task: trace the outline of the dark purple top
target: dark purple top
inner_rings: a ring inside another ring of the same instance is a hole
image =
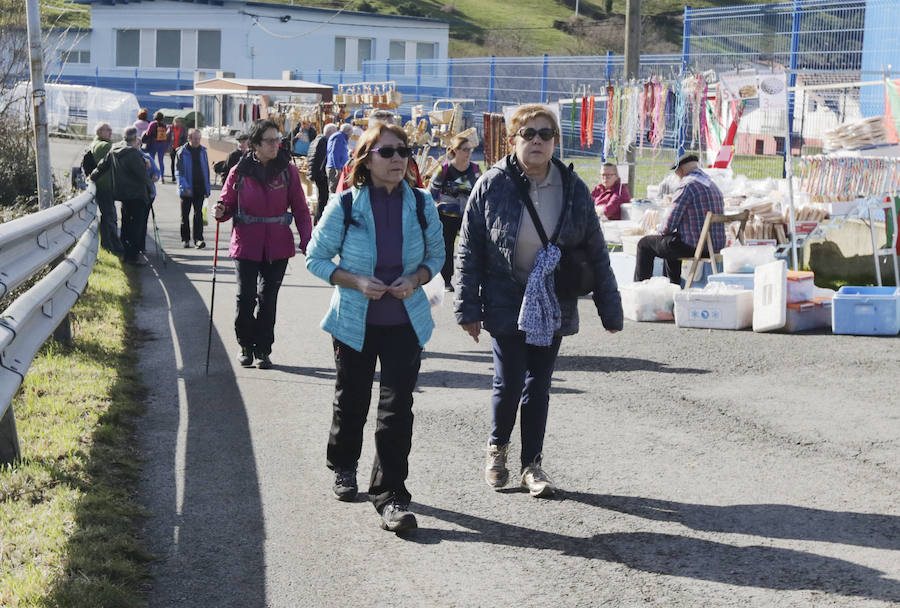
[[[402,186],[395,187],[389,195],[384,188],[370,186],[369,191],[376,232],[376,248],[377,254],[374,275],[388,286],[403,274],[402,254]],[[377,325],[401,325],[411,323],[403,302],[386,292],[380,299],[369,302],[367,317],[367,323]]]

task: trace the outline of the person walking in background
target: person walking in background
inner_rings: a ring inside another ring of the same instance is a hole
[[[238,148],[231,152],[227,158],[225,163],[224,174],[226,179],[232,168],[237,165],[243,156],[250,151],[250,134],[242,132],[237,135],[236,139],[238,146]]]
[[[708,212],[721,215],[725,209],[722,192],[706,173],[699,168],[699,157],[694,154],[688,153],[681,156],[671,168],[681,180],[674,196],[671,211],[661,234],[644,236],[638,242],[634,278],[636,282],[652,277],[655,258],[660,257],[664,262],[664,273],[673,284],[681,285],[681,258],[693,256]],[[719,223],[710,226],[710,235],[715,253],[725,246],[726,238],[723,224]]]
[[[149,110],[146,108],[141,108],[138,113],[137,119],[133,124],[134,128],[136,129],[138,134],[138,138],[141,139],[146,131],[149,125]]]
[[[311,142],[308,153],[307,178],[316,185],[317,195],[317,202],[315,212],[315,224],[320,220],[329,196],[328,177],[326,172],[327,150],[328,139],[339,129],[335,123],[328,123],[324,126],[323,133],[317,136]]]
[[[165,155],[170,146],[170,134],[168,129],[164,122],[164,115],[160,112],[156,112],[154,116],[154,120],[148,125],[144,139],[147,147],[146,150],[154,160],[160,171],[161,173],[164,167]],[[160,172],[160,179],[164,184],[164,177]]]
[[[332,492],[339,501],[352,501],[358,493],[356,474],[371,397],[376,362],[380,360],[380,386],[375,439],[375,456],[368,492],[386,530],[400,533],[417,527],[416,517],[409,511],[410,494],[405,485],[413,427],[412,396],[417,380],[422,350],[434,327],[430,306],[422,287],[443,265],[443,245],[438,214],[429,195],[412,189],[407,161],[411,153],[405,131],[394,125],[376,124],[361,136],[351,176],[352,187],[328,205],[314,232],[307,254],[307,268],[317,277],[337,287],[321,327],[333,336],[336,377],[332,424],[327,449],[327,466],[336,473]]]
[[[451,141],[448,151],[450,162],[445,164],[431,181],[430,189],[432,196],[436,202],[443,227],[443,234],[445,246],[445,262],[441,271],[447,291],[455,291],[452,284],[453,268],[453,257],[456,239],[462,222],[462,215],[469,195],[480,174],[480,169],[471,159],[473,145],[466,137],[457,135]]]
[[[118,221],[112,186],[112,180],[110,174],[105,174],[96,179],[92,178],[96,185],[96,197],[100,214],[99,236],[101,246],[108,251],[116,255],[121,255],[125,252],[118,233]],[[91,171],[106,158],[112,146],[111,141],[112,131],[110,125],[104,121],[95,126],[95,136],[90,148],[94,166]]]
[[[308,120],[301,120],[294,128],[291,135],[291,149],[294,154],[301,155],[308,155],[311,142],[317,137],[317,131]]]
[[[339,128],[337,132],[330,136],[327,142],[326,153],[326,170],[328,181],[328,186],[331,193],[335,192],[341,175],[341,171],[347,162],[349,157],[348,146],[348,138],[352,131],[352,126],[348,123],[343,123]]]
[[[484,480],[497,491],[507,484],[509,473],[506,462],[510,446],[510,439],[521,403],[520,485],[536,497],[551,497],[556,489],[543,468],[543,445],[548,413],[551,379],[562,338],[578,332],[578,298],[559,296],[547,286],[546,276],[555,270],[560,249],[579,247],[586,252],[594,272],[593,301],[607,331],[614,333],[624,327],[621,300],[588,186],[570,169],[552,157],[554,147],[559,144],[559,130],[555,115],[541,104],[525,104],[514,112],[508,124],[508,138],[515,151],[488,170],[476,185],[465,209],[456,260],[457,288],[454,304],[457,322],[477,343],[482,327],[491,334],[494,366],[491,430],[489,436]],[[555,236],[546,247],[525,202],[529,197],[544,231]],[[539,309],[532,304],[547,302],[548,314],[536,320]]]
[[[96,182],[106,171],[111,171],[111,179],[114,198],[122,202],[122,219],[121,238],[124,250],[123,261],[134,266],[144,265],[137,259],[143,246],[140,238],[145,238],[147,210],[150,198],[150,193],[153,187],[147,164],[139,148],[141,144],[136,127],[125,128],[124,140],[114,145],[107,156],[99,163],[91,175],[91,179]],[[145,228],[141,229],[142,218]]]
[[[213,208],[213,215],[220,223],[232,218],[233,226],[229,255],[234,259],[237,276],[237,302],[235,318],[235,333],[241,349],[238,359],[241,366],[248,367],[257,359],[259,369],[269,369],[273,366],[270,358],[274,337],[277,297],[289,259],[295,255],[294,240],[290,225],[294,223],[300,238],[299,249],[305,253],[312,229],[311,219],[296,166],[291,162],[290,154],[279,147],[281,140],[277,124],[269,119],[255,122],[247,138],[253,151],[242,156],[225,181],[220,200]]]
[[[210,183],[208,157],[206,148],[201,145],[201,132],[197,129],[190,129],[188,133],[188,143],[181,147],[176,154],[176,179],[178,183],[179,195],[181,199],[181,237],[185,248],[191,247],[191,238],[195,247],[199,249],[204,248],[202,208],[204,200],[210,193]],[[193,227],[191,227],[191,214],[193,210]]]
[[[621,206],[630,202],[631,196],[627,186],[621,183],[616,165],[609,163],[603,163],[601,171],[601,181],[593,190],[591,194],[594,202],[597,215],[606,220],[621,220]]]
[[[170,127],[169,147],[170,161],[170,171],[173,181],[175,181],[175,165],[176,153],[179,148],[187,143],[187,130],[181,117],[174,117],[173,123]],[[164,170],[164,166],[158,167],[162,173]]]
[[[157,193],[156,184],[154,183],[161,179],[162,169],[157,167],[155,161],[148,152],[141,151],[142,156],[144,157],[148,173],[151,179],[150,189],[148,199],[148,204],[145,209],[143,220],[139,220],[139,226],[142,234],[138,236],[139,248],[141,253],[145,251],[147,226],[151,208],[154,203]]]

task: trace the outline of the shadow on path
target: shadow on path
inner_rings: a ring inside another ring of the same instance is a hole
[[[719,506],[674,502],[650,498],[565,492],[566,499],[652,520],[679,523],[694,530],[751,535],[771,538],[792,539],[836,543],[900,551],[900,516],[822,510],[781,504],[754,504]]]
[[[214,331],[209,377],[204,372],[209,314],[206,302],[186,274],[205,272],[209,268],[170,259],[167,268],[143,268],[143,295],[138,314],[138,325],[151,334],[141,353],[143,380],[151,389],[151,399],[139,429],[140,447],[146,458],[139,499],[152,513],[143,530],[146,547],[160,558],[152,570],[154,580],[147,595],[150,606],[264,606],[266,602],[263,513],[248,417],[230,363],[215,355],[225,350],[219,335]],[[227,306],[225,294],[217,294],[218,306]],[[180,352],[184,365],[179,369],[176,363],[176,350]]]
[[[576,537],[533,529],[425,505],[414,505],[415,512],[449,522],[465,530],[445,530],[421,528],[411,541],[426,544],[445,542],[475,542],[543,550],[555,550],[564,555],[619,563],[636,570],[670,576],[684,577],[733,585],[779,590],[808,590],[888,601],[900,601],[900,582],[885,578],[883,572],[847,561],[796,550],[762,546],[737,546],[678,535],[646,532],[600,534],[589,537]]]

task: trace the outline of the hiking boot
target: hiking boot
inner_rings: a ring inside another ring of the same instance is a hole
[[[206,247],[205,241],[201,240],[197,240],[196,242],[195,240],[195,247],[198,249],[202,249]]]
[[[240,353],[238,357],[239,364],[244,367],[248,367],[252,366],[253,362],[253,349],[249,347],[242,347]]]
[[[417,528],[417,521],[415,515],[409,511],[408,504],[399,502],[395,500],[391,500],[384,506],[380,515],[382,520],[381,525],[382,529],[400,534]]]
[[[356,469],[335,469],[335,479],[333,487],[333,494],[337,500],[347,502],[352,501],[356,498],[358,491],[356,476]]]
[[[268,353],[256,353],[256,357],[258,361],[257,366],[260,369],[272,369],[273,365]]]
[[[489,445],[487,452],[487,458],[485,470],[485,479],[488,485],[496,489],[502,488],[507,484],[509,476],[509,472],[506,465],[507,456],[509,449],[509,443],[502,446]]]
[[[555,488],[549,476],[544,472],[539,463],[535,463],[524,468],[521,474],[521,486],[529,491],[532,497],[549,497],[553,496],[555,492]]]
[[[183,243],[183,247],[186,248],[191,248],[191,244],[190,241],[186,240],[184,240]]]

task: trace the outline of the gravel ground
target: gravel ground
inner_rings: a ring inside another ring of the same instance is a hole
[[[173,257],[163,268],[148,247],[152,266],[140,270],[144,292],[135,319],[145,339],[140,350],[142,372],[149,389],[148,407],[136,439],[146,459],[139,495],[152,514],[143,527],[148,548],[159,556],[148,591],[150,606],[282,607],[387,604],[394,606],[805,606],[888,606],[900,602],[900,418],[898,339],[809,334],[795,335],[679,329],[672,324],[630,323],[616,336],[604,332],[588,300],[581,301],[582,332],[564,340],[554,379],[544,465],[561,490],[553,500],[533,499],[513,485],[495,493],[482,480],[491,369],[489,343],[476,344],[455,326],[450,305],[434,309],[437,327],[423,360],[414,409],[416,417],[409,483],[421,529],[405,538],[381,531],[373,508],[363,500],[345,505],[332,499],[324,458],[334,378],[329,337],[317,327],[332,292],[305,271],[300,256],[292,261],[281,293],[272,371],[239,368],[232,327],[234,271],[225,254],[228,226],[222,231],[209,376],[204,375],[214,235],[207,227],[207,250],[181,249],[177,229],[177,199],[172,185],[164,185],[156,208],[165,247]],[[371,415],[359,470],[364,489],[373,449]],[[519,442],[515,432],[510,460],[517,462]]]

